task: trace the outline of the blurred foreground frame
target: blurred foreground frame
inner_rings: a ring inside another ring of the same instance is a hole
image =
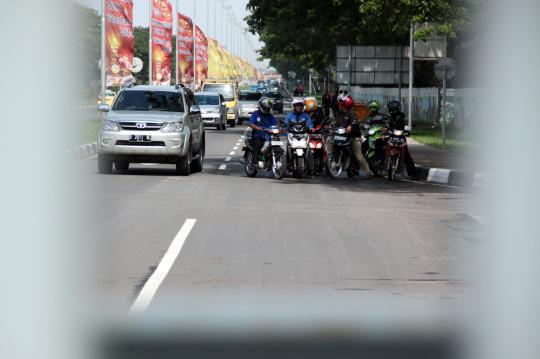
[[[319,295],[312,297],[283,297],[273,300],[248,295],[232,298],[223,298],[218,295],[219,299],[202,298],[177,301],[173,304],[151,308],[149,312],[129,315],[120,319],[111,320],[99,334],[99,357],[105,359],[153,359],[186,358],[192,359],[231,358],[313,358],[420,359],[447,359],[460,357],[457,353],[463,346],[457,330],[459,326],[449,307],[436,303],[406,303],[379,298],[375,301]]]

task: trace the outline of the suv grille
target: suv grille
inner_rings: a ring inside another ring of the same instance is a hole
[[[156,131],[161,129],[163,125],[163,123],[148,122],[120,122],[120,127],[125,130],[142,131]],[[145,124],[145,127],[143,128],[138,127],[137,124]]]
[[[165,142],[161,141],[141,142],[132,142],[123,140],[119,140],[115,142],[117,146],[132,146],[153,147],[164,147],[166,146]]]

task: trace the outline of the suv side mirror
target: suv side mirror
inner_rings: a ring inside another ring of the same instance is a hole
[[[190,114],[199,114],[201,112],[199,107],[198,105],[195,105],[191,106],[190,110]]]
[[[109,112],[110,108],[108,107],[110,106],[104,103],[101,103],[101,104],[97,106],[97,110],[101,112]]]

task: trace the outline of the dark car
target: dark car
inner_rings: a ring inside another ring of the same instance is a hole
[[[263,94],[263,96],[268,97],[272,100],[273,104],[273,108],[272,106],[273,111],[279,113],[279,114],[283,114],[284,101],[282,93],[278,91],[274,91],[276,92],[267,92]]]

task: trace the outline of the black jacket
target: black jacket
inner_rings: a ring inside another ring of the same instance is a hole
[[[389,125],[390,129],[394,130],[395,129],[400,130],[404,130],[405,128],[405,119],[406,117],[404,113],[400,111],[393,113],[391,113]]]

